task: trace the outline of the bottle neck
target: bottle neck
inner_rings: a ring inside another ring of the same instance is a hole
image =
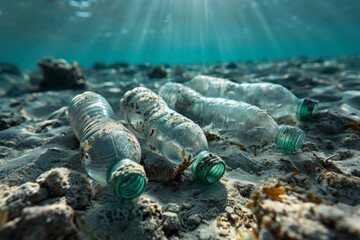
[[[301,117],[310,118],[316,114],[318,110],[318,107],[319,101],[313,99],[307,98],[302,98],[304,99],[299,99],[298,102],[296,114]]]
[[[191,166],[191,170],[195,177],[202,181],[203,182],[205,182],[209,184],[213,183],[217,181],[222,177],[225,172],[225,162],[218,156],[208,151],[203,151],[201,152],[195,156],[195,159]]]
[[[147,182],[145,171],[141,165],[129,159],[123,159],[115,164],[108,170],[107,177],[107,184],[111,191],[117,198],[122,199],[129,200],[138,197],[145,189]]]
[[[305,137],[305,136],[304,132],[300,129],[296,127],[285,125],[281,125],[277,126],[275,142],[279,148],[281,148],[290,151],[295,151],[299,149]]]

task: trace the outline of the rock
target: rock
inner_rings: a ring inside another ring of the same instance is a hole
[[[185,69],[183,67],[177,66],[173,69],[173,71],[174,75],[179,77],[183,77],[184,73],[185,73]]]
[[[13,126],[15,126],[19,125],[25,121],[25,117],[19,112],[18,111],[16,112],[6,113],[4,112],[0,113],[0,131],[4,130]]]
[[[48,189],[50,197],[60,197],[64,196],[67,202],[72,208],[77,209],[83,209],[87,207],[90,203],[93,196],[92,184],[88,178],[82,174],[76,171],[70,170],[66,168],[56,168],[44,173],[38,177],[37,182],[43,187]]]
[[[42,69],[43,75],[43,80],[39,84],[40,90],[59,89],[79,89],[85,87],[85,80],[79,67],[76,61],[71,66],[65,59],[58,59],[46,58],[38,62],[39,67]]]
[[[237,68],[237,64],[233,62],[229,63],[224,67],[227,69],[236,69]]]
[[[187,210],[191,209],[194,205],[193,203],[184,202],[181,206],[182,211],[183,210]]]
[[[177,232],[179,227],[179,219],[177,214],[172,212],[164,212],[163,215],[163,230],[167,236],[170,236]]]
[[[188,219],[187,221],[188,225],[192,225],[192,226],[196,227],[200,224],[202,219],[201,218],[199,214],[193,214],[195,215],[191,215]]]
[[[336,152],[339,156],[339,160],[343,160],[351,157],[354,155],[349,149],[343,148],[341,148],[336,151]]]
[[[225,208],[225,212],[229,214],[233,214],[234,213],[234,209],[232,207],[228,206]]]
[[[252,192],[255,188],[254,184],[248,183],[244,183],[236,181],[234,183],[234,187],[238,190],[242,197],[244,197],[249,198]]]
[[[168,203],[164,208],[165,210],[171,212],[175,213],[179,213],[180,211],[180,206],[178,204],[174,203]]]
[[[161,213],[161,207],[158,203],[146,198],[142,198],[137,201],[118,202],[101,204],[97,204],[87,211],[81,219],[79,228],[84,231],[85,236],[81,236],[81,239],[166,239],[162,229],[163,217]]]
[[[20,216],[22,210],[26,207],[34,205],[44,200],[48,197],[48,193],[46,189],[42,188],[36,183],[28,182],[19,186],[8,188],[1,188],[2,193],[2,197],[0,199],[0,215],[6,212],[8,221]]]
[[[0,199],[5,198],[3,197],[9,196],[7,195],[11,192],[9,191],[10,189],[7,185],[1,184],[0,184]]]
[[[333,74],[338,72],[342,69],[337,66],[326,66],[322,68],[318,71],[321,73],[326,74]]]
[[[167,72],[165,67],[161,66],[156,66],[158,67],[155,67],[149,71],[147,75],[150,79],[157,78],[166,78],[167,76]]]
[[[69,206],[60,204],[52,204],[54,205],[39,206],[27,207],[23,209],[21,216],[11,221],[4,224],[0,229],[0,235],[2,240],[11,239],[45,239],[72,239],[77,231],[73,221],[74,217],[74,212]]]
[[[4,73],[6,74],[20,76],[22,75],[20,68],[17,65],[9,63],[0,63],[0,74]]]
[[[352,134],[346,137],[341,140],[341,146],[345,147],[355,145],[359,142],[360,138],[358,135]]]
[[[335,148],[334,143],[330,140],[324,140],[324,147],[329,150],[331,150]]]
[[[99,62],[95,62],[92,67],[94,70],[102,70],[107,68],[107,65],[105,63]]]

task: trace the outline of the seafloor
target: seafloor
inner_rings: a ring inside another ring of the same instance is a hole
[[[205,66],[190,65],[174,66],[131,65],[123,63],[109,65],[98,63],[91,68],[78,68],[76,64],[69,71],[78,78],[73,85],[66,83],[68,75],[55,76],[58,72],[47,69],[52,60],[45,60],[40,65],[43,71],[24,73],[12,65],[1,64],[0,72],[0,239],[259,239],[360,239],[360,56],[334,59],[295,58],[290,60],[217,64]],[[179,177],[175,177],[174,168],[142,142],[142,163],[150,180],[144,194],[131,202],[120,202],[112,197],[107,189],[86,177],[80,161],[79,144],[69,126],[67,118],[67,106],[73,96],[89,89],[103,95],[110,102],[120,120],[119,101],[125,92],[137,86],[145,86],[155,91],[167,81],[184,82],[199,74],[221,77],[237,82],[269,82],[281,84],[291,90],[299,97],[310,97],[320,101],[319,113],[313,119],[298,119],[295,115],[284,118],[278,122],[299,126],[306,134],[306,138],[300,150],[295,153],[287,153],[272,145],[249,149],[207,132],[210,149],[224,159],[227,165],[226,173],[219,183],[205,185],[196,181],[189,171]],[[45,78],[51,79],[45,84]]]

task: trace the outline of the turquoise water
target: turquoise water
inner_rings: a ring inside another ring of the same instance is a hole
[[[24,68],[34,68],[38,60],[44,56],[52,56],[70,61],[75,60],[85,67],[99,61],[107,63],[119,62],[142,63],[146,62],[156,64],[160,63],[177,64],[195,63],[199,64],[229,61],[237,61],[290,58],[300,56],[319,57],[355,55],[360,54],[360,0],[179,0],[122,0],[118,1],[104,0],[91,1],[49,0],[0,0],[0,61],[13,62]]]

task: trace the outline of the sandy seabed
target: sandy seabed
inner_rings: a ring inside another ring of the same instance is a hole
[[[216,64],[205,66],[188,65],[159,67],[148,65],[132,65],[120,63],[111,65],[97,64],[92,68],[82,69],[87,82],[84,89],[68,90],[40,90],[36,88],[40,73],[16,74],[9,71],[0,73],[0,184],[0,239],[318,239],[360,239],[360,60],[359,56],[350,58],[326,59],[298,58],[285,61],[274,61]],[[313,119],[300,119],[295,116],[285,117],[277,122],[299,127],[305,132],[306,138],[300,150],[295,153],[287,153],[273,145],[245,149],[241,146],[206,131],[211,151],[222,157],[227,165],[225,176],[217,183],[209,185],[197,182],[188,170],[181,176],[175,177],[174,168],[156,153],[151,150],[140,140],[142,148],[142,163],[150,180],[145,191],[139,198],[132,201],[120,201],[115,199],[107,189],[88,178],[80,162],[79,143],[70,128],[67,118],[67,107],[72,97],[86,90],[94,91],[104,96],[109,101],[122,124],[119,102],[125,92],[137,86],[145,86],[157,92],[160,86],[169,81],[182,83],[199,74],[226,78],[236,82],[270,82],[280,84],[288,88],[298,97],[310,97],[320,101],[318,114]]]

